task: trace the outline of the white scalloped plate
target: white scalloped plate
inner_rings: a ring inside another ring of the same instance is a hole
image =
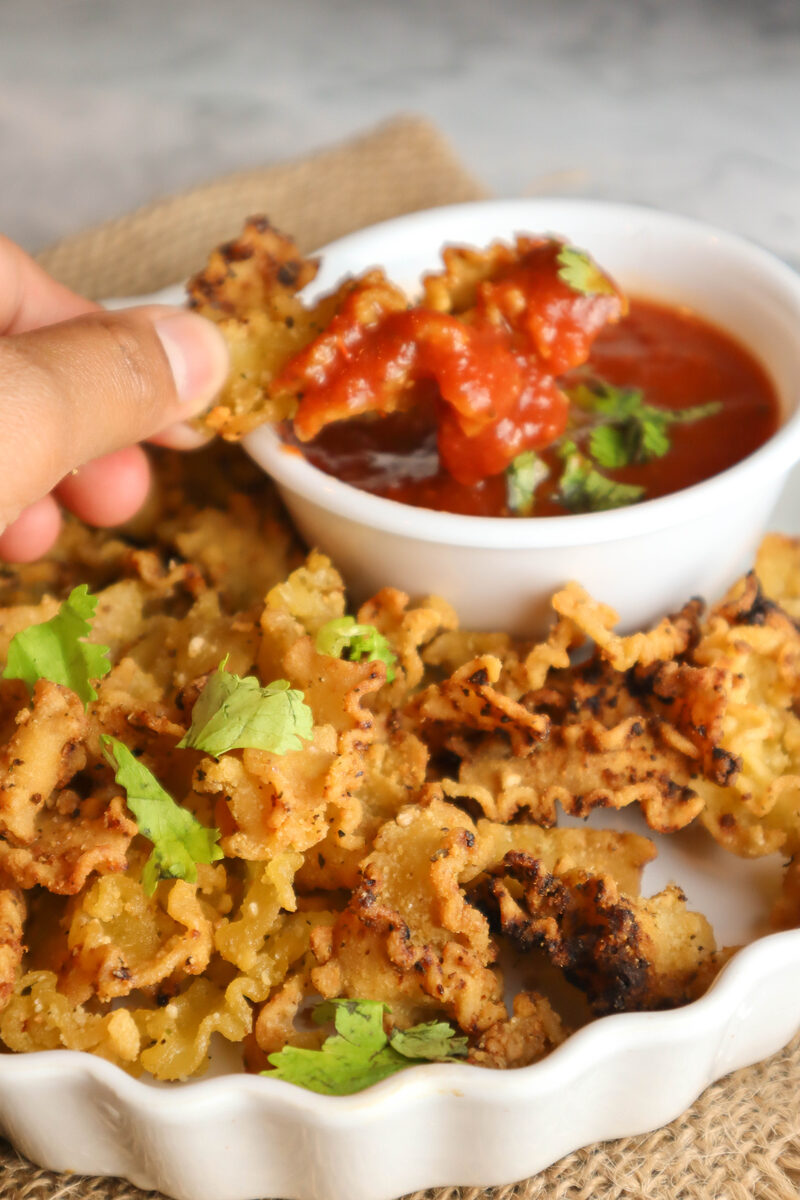
[[[133,1080],[121,1070],[91,1055],[67,1051],[0,1056],[0,1131],[32,1161],[54,1170],[118,1176],[181,1200],[245,1200],[265,1196],[294,1200],[391,1200],[406,1192],[430,1186],[504,1184],[532,1175],[581,1145],[651,1130],[679,1116],[712,1081],[779,1051],[800,1029],[800,930],[764,936],[763,917],[779,884],[780,856],[746,862],[726,854],[698,829],[656,839],[660,856],[644,871],[647,895],[674,878],[685,889],[690,905],[709,915],[721,946],[746,942],[702,999],[675,1011],[613,1015],[586,1025],[540,1064],[501,1073],[454,1063],[416,1067],[351,1097],[323,1097],[281,1082],[232,1072],[226,1046],[214,1055],[209,1079],[166,1086]],[[800,534],[800,468],[793,473],[770,527]],[[604,811],[590,820],[593,825],[647,831],[637,813]],[[181,296],[172,288],[157,298],[172,303]]]

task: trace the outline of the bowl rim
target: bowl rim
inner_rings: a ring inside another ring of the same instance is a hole
[[[800,928],[765,933],[737,949],[699,998],[674,1008],[612,1013],[592,1018],[542,1058],[527,1066],[496,1071],[465,1062],[423,1062],[345,1096],[322,1094],[267,1074],[229,1071],[214,1076],[164,1082],[131,1076],[120,1066],[88,1051],[59,1049],[0,1055],[0,1084],[22,1078],[66,1075],[77,1070],[111,1085],[117,1096],[135,1108],[144,1107],[152,1115],[175,1116],[176,1097],[184,1115],[217,1102],[232,1090],[254,1097],[271,1098],[301,1118],[335,1126],[366,1109],[386,1110],[413,1097],[447,1091],[503,1102],[547,1092],[553,1085],[576,1080],[613,1057],[617,1050],[679,1040],[682,1034],[720,1030],[757,980],[767,978],[772,967],[788,961],[800,961]]]
[[[319,470],[294,448],[286,445],[272,425],[264,424],[245,436],[242,446],[282,486],[308,502],[323,505],[326,511],[377,531],[411,537],[421,541],[489,549],[523,549],[565,547],[618,540],[694,520],[724,507],[732,492],[747,488],[755,478],[786,473],[800,458],[800,384],[797,405],[771,438],[746,458],[710,478],[665,496],[604,512],[528,518],[470,516],[414,506],[371,494]],[[535,220],[536,212],[560,208],[568,219],[594,215],[620,222],[645,221],[665,231],[706,241],[712,239],[718,250],[767,276],[794,297],[800,311],[800,275],[771,252],[739,236],[699,221],[651,207],[588,199],[549,197],[545,198],[479,201],[429,209],[384,221],[337,239],[315,252],[324,258],[332,252],[346,255],[349,247],[383,234],[408,233],[410,238],[421,225],[440,224],[482,211],[505,219]]]

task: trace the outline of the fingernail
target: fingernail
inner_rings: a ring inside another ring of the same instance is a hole
[[[209,406],[224,384],[228,370],[228,355],[226,343],[216,326],[197,314],[180,310],[155,319],[154,329],[163,347],[171,369],[180,403],[192,414],[200,413]]]
[[[194,428],[193,426],[186,422],[178,422],[162,430],[147,440],[152,443],[172,449],[184,451],[199,449],[213,439],[213,433]]]

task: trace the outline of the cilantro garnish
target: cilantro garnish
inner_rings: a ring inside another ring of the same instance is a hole
[[[89,594],[88,585],[82,584],[73,589],[54,617],[17,633],[10,642],[3,678],[24,680],[31,692],[37,680],[46,679],[71,689],[80,697],[85,706],[98,697],[89,680],[99,680],[109,672],[108,647],[90,643],[84,640],[91,631],[91,622],[97,606],[97,597]]]
[[[313,1019],[318,1025],[333,1019],[336,1033],[327,1038],[319,1050],[287,1046],[267,1059],[275,1070],[262,1072],[265,1076],[284,1080],[323,1094],[344,1095],[359,1091],[403,1069],[424,1061],[456,1061],[467,1054],[467,1039],[456,1035],[450,1025],[439,1021],[422,1024],[404,1031],[394,1030],[387,1036],[383,1023],[384,1013],[390,1011],[388,1006],[378,1001],[339,999],[323,1003],[314,1010]]]
[[[547,478],[549,471],[543,460],[532,450],[527,450],[516,456],[506,469],[506,488],[508,508],[518,515],[529,515],[533,510],[535,492],[540,483]]]
[[[642,486],[619,483],[610,479],[595,468],[589,458],[580,452],[573,441],[566,441],[559,451],[564,462],[564,468],[559,485],[559,499],[563,506],[576,513],[603,511],[635,503],[643,497],[645,490]]]
[[[313,715],[301,691],[292,689],[288,680],[277,680],[263,688],[255,677],[241,677],[225,670],[226,658],[210,677],[194,706],[190,726],[177,748],[193,748],[217,757],[235,748],[253,748],[281,754],[302,748],[301,738],[308,740],[312,737]]]
[[[344,657],[350,661],[383,661],[387,668],[386,676],[387,682],[392,682],[395,677],[394,665],[397,659],[386,638],[372,624],[358,624],[352,616],[345,616],[331,620],[323,625],[317,632],[315,643],[318,652],[333,657],[340,658]]]
[[[159,879],[178,878],[193,882],[197,879],[196,863],[209,863],[222,858],[223,854],[217,843],[221,832],[203,826],[192,813],[178,805],[162,787],[150,770],[133,755],[126,745],[104,733],[101,738],[106,759],[115,771],[115,780],[126,792],[126,801],[138,824],[139,832],[153,843],[153,850],[144,867],[141,882],[146,892],[152,896]]]
[[[558,277],[574,291],[587,295],[606,294],[614,294],[615,288],[611,281],[585,251],[570,245],[563,245],[556,259],[559,264]]]
[[[602,418],[602,422],[592,429],[589,439],[589,454],[600,466],[610,469],[647,462],[664,456],[672,446],[668,431],[670,425],[692,423],[717,413],[721,406],[719,401],[678,410],[665,409],[644,403],[642,390],[615,386],[599,379],[590,385],[583,384],[568,392],[569,398],[581,408]]]

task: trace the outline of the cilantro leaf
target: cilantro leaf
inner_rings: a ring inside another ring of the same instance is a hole
[[[695,422],[717,413],[721,406],[718,402],[677,410],[666,409],[644,403],[642,390],[619,387],[598,379],[591,385],[581,384],[568,393],[570,400],[586,411],[602,417],[604,422],[594,427],[589,436],[589,453],[600,466],[611,469],[632,464],[640,464],[663,456],[672,448],[668,429],[671,425]]]
[[[507,506],[510,510],[519,515],[528,515],[533,511],[535,491],[539,485],[549,474],[548,468],[542,459],[531,449],[523,452],[515,457],[506,469]]]
[[[608,469],[618,468],[627,465],[630,461],[628,449],[623,430],[613,425],[599,425],[592,429],[589,440],[589,452],[591,456],[599,465]]]
[[[372,624],[358,624],[352,616],[344,616],[340,618],[335,618],[323,625],[317,632],[315,643],[317,652],[338,658],[343,657],[350,661],[383,661],[387,668],[386,678],[388,683],[395,679],[394,665],[397,661],[387,639]]]
[[[560,452],[564,462],[564,468],[559,484],[559,501],[569,510],[577,513],[603,511],[635,503],[643,497],[645,489],[640,486],[615,482],[597,470],[588,458],[579,451],[573,441],[567,441]]]
[[[178,878],[193,882],[197,879],[196,863],[211,863],[224,857],[217,843],[221,832],[203,826],[192,813],[178,805],[162,787],[150,770],[133,756],[129,748],[113,737],[103,734],[101,738],[106,759],[115,771],[115,781],[126,790],[127,804],[138,824],[139,832],[153,843],[153,850],[143,870],[141,882],[146,892],[152,895],[160,878]]]
[[[432,1061],[450,1061],[456,1057],[461,1057],[467,1054],[467,1037],[457,1037],[448,1022],[433,1022],[418,1025],[406,1030],[393,1030],[390,1035],[390,1044],[394,1050],[409,1059]]]
[[[110,671],[111,665],[107,657],[109,648],[83,641],[91,631],[91,622],[97,606],[97,597],[89,594],[88,585],[83,584],[74,588],[55,616],[47,621],[20,631],[11,639],[3,679],[22,679],[32,692],[37,679],[46,679],[74,690],[86,706],[98,697],[89,680],[99,680]]]
[[[384,1013],[390,1011],[387,1005],[377,1001],[338,999],[324,1003],[315,1009],[313,1018],[318,1024],[333,1019],[336,1032],[317,1050],[287,1046],[279,1052],[270,1055],[268,1061],[275,1070],[262,1072],[265,1076],[284,1080],[323,1094],[343,1095],[354,1093],[420,1061],[455,1061],[467,1053],[467,1038],[457,1037],[449,1025],[435,1022],[386,1035],[383,1025]]]
[[[586,411],[607,417],[615,421],[621,421],[642,408],[643,392],[639,389],[620,387],[598,378],[590,384],[581,384],[567,392],[568,398]]]
[[[301,738],[308,740],[312,737],[313,715],[301,691],[292,689],[288,680],[277,680],[263,688],[255,677],[241,677],[224,669],[227,658],[210,677],[194,706],[190,726],[177,748],[195,748],[217,757],[235,748],[255,748],[279,754],[302,748]]]
[[[574,291],[587,295],[606,294],[614,294],[615,288],[611,281],[585,251],[570,245],[564,245],[557,256],[557,261],[560,266],[557,276]]]
[[[671,449],[671,440],[666,430],[667,422],[660,417],[648,416],[644,410],[639,420],[634,419],[638,427],[633,461],[644,462],[663,457]]]

